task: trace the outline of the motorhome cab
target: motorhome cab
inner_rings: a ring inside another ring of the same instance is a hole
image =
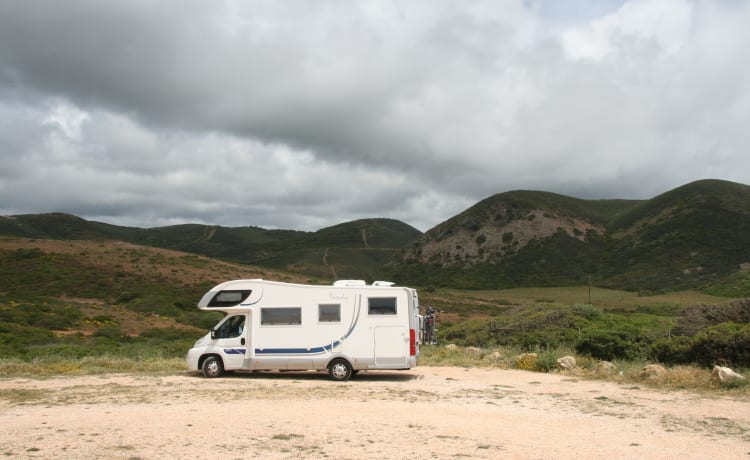
[[[331,286],[302,285],[260,280],[235,280],[218,285],[205,294],[198,304],[198,309],[221,311],[227,314],[208,334],[197,341],[186,357],[190,369],[201,372],[207,377],[218,377],[225,371],[244,370],[327,370],[333,380],[346,380],[359,370],[405,370],[415,366],[419,352],[419,308],[416,290],[380,281],[368,286],[364,281],[354,280],[337,281]]]

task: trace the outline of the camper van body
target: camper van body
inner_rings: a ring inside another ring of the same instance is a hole
[[[416,290],[404,287],[396,287],[387,282],[376,282],[369,286],[360,280],[338,281],[331,286],[316,286],[257,280],[235,280],[218,285],[205,294],[198,304],[198,309],[224,312],[226,316],[206,335],[197,341],[186,357],[189,368],[210,377],[220,376],[223,371],[246,370],[327,370],[334,380],[346,380],[359,370],[389,369],[409,369],[415,366],[419,352],[419,308]]]

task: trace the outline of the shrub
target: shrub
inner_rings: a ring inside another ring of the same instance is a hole
[[[597,320],[602,319],[603,315],[602,311],[596,308],[589,304],[575,304],[572,308],[573,313],[576,315],[589,320]]]
[[[692,352],[697,363],[707,366],[715,364],[724,364],[734,366],[750,366],[750,324],[740,324],[728,322],[709,327],[693,337]]]
[[[109,339],[116,341],[122,340],[125,336],[121,329],[116,326],[101,326],[93,335],[96,337],[101,337]]]
[[[671,364],[689,363],[694,361],[694,355],[692,347],[692,339],[682,336],[678,336],[670,339],[659,339],[652,343],[650,354],[657,362],[661,362]]]
[[[540,354],[537,359],[535,365],[535,370],[543,372],[549,372],[557,368],[557,362],[558,356],[556,352],[548,350]]]
[[[607,330],[591,330],[585,333],[575,346],[577,353],[587,354],[593,357],[604,360],[610,360],[619,358],[626,359],[634,359],[643,355],[642,346],[638,337],[631,332],[624,330],[609,329]]]
[[[516,357],[515,362],[515,368],[522,370],[533,370],[537,369],[538,354],[534,353],[525,353]]]

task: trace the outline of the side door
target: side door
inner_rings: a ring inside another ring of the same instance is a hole
[[[212,337],[215,341],[215,347],[221,355],[224,364],[224,368],[228,370],[243,368],[243,364],[246,357],[249,353],[248,340],[249,323],[245,314],[230,315],[212,331]]]
[[[409,334],[407,329],[401,326],[376,326],[374,332],[374,345],[375,363],[376,367],[394,367],[399,368],[407,365]]]
[[[409,351],[409,331],[408,326],[403,325],[403,318],[406,318],[405,312],[400,312],[398,308],[405,309],[406,305],[395,296],[385,296],[381,297],[368,297],[368,320],[374,324],[373,337],[373,348],[375,368],[403,368],[407,366],[407,359]]]

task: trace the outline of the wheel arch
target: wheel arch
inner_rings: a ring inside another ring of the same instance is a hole
[[[202,369],[202,368],[204,361],[210,357],[214,357],[218,358],[221,362],[223,368],[224,364],[224,363],[223,359],[221,355],[217,353],[207,353],[199,357],[198,364],[198,370]]]

